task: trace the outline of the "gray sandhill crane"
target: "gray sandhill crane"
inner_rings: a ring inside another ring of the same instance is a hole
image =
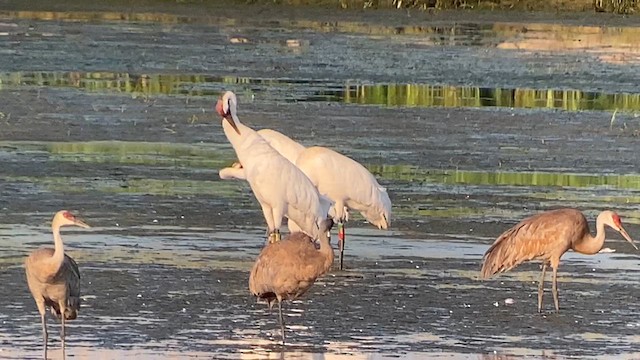
[[[285,325],[282,312],[282,302],[286,300],[295,300],[306,292],[314,283],[316,279],[326,273],[331,268],[334,258],[334,254],[330,242],[329,232],[333,224],[333,220],[329,219],[323,223],[322,230],[319,240],[319,250],[314,244],[313,239],[301,232],[292,233],[280,241],[267,244],[260,253],[251,271],[249,282],[249,289],[254,296],[266,301],[271,309],[275,301],[278,301],[279,319],[283,346],[285,342]]]
[[[553,268],[552,290],[556,312],[559,312],[559,302],[557,286],[557,271],[561,256],[570,249],[581,254],[594,255],[602,249],[605,239],[605,225],[619,232],[634,248],[638,249],[631,238],[623,227],[620,218],[614,211],[604,211],[599,214],[596,221],[597,236],[592,236],[586,218],[578,209],[565,208],[544,212],[534,215],[523,220],[500,235],[484,255],[481,272],[482,278],[487,278],[495,274],[508,271],[525,261],[536,260],[541,260],[543,264],[538,291],[538,312],[542,312],[542,306],[545,272],[548,264]]]
[[[60,227],[73,225],[89,229],[89,225],[78,219],[67,210],[57,211],[51,225],[53,233],[55,249],[47,248],[40,248],[30,253],[25,262],[27,281],[29,289],[36,303],[41,319],[44,345],[43,350],[44,359],[47,360],[47,350],[48,334],[46,324],[46,307],[50,308],[52,314],[61,320],[61,341],[63,360],[65,356],[65,320],[75,320],[80,307],[80,274],[77,264],[72,258],[65,254],[62,240],[60,234]]]

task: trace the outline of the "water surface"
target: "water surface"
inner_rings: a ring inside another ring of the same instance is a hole
[[[606,27],[572,23],[520,22],[513,13],[498,23],[470,14],[463,21],[385,17],[371,13],[314,13],[277,20],[243,6],[230,15],[227,8],[168,11],[163,5],[151,12],[108,9],[74,7],[72,11],[0,10],[0,127],[0,245],[0,282],[0,358],[39,358],[41,343],[37,311],[24,283],[22,260],[30,250],[52,243],[48,225],[52,214],[63,207],[75,211],[93,226],[92,230],[64,230],[66,249],[80,264],[84,304],[78,320],[69,324],[68,353],[78,358],[102,358],[341,359],[464,359],[561,358],[633,359],[640,356],[636,315],[639,256],[620,236],[608,231],[608,252],[588,257],[570,252],[563,257],[559,279],[562,313],[551,313],[551,297],[546,294],[544,314],[536,314],[538,265],[526,264],[491,281],[478,279],[482,255],[498,235],[524,217],[540,211],[565,206],[582,208],[591,223],[603,209],[616,209],[633,238],[640,234],[640,180],[637,169],[638,103],[637,28],[628,24]],[[281,348],[276,317],[250,296],[247,289],[248,273],[265,237],[262,214],[246,182],[219,180],[217,173],[236,159],[212,107],[223,89],[238,93],[240,119],[254,128],[275,128],[305,145],[331,146],[365,165],[388,190],[394,205],[391,230],[377,231],[354,212],[347,228],[346,272],[333,271],[319,281],[304,298],[286,306],[289,344]],[[54,321],[50,321],[51,355],[59,355]]]

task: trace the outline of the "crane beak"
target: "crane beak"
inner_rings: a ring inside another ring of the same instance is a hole
[[[222,99],[219,99],[216,104],[215,109],[217,113],[223,117],[223,119],[227,120],[236,132],[240,136],[240,132],[234,120],[234,115],[232,115],[229,110],[225,113]]]
[[[228,121],[230,125],[231,125],[238,135],[240,135],[241,134],[233,118],[233,116],[229,115],[227,115],[223,118]]]
[[[382,218],[383,216],[384,221],[385,222],[381,223],[380,228],[381,229],[387,230],[389,226],[389,221],[384,213],[382,213]]]
[[[84,228],[90,228],[90,226],[81,220],[80,220],[76,218],[74,221],[74,224],[77,226]]]
[[[620,227],[620,229],[618,230],[623,237],[637,250],[639,250],[635,243],[634,242],[628,234],[624,228]]]

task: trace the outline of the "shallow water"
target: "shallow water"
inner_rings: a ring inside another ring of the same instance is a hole
[[[500,233],[526,215],[561,206],[580,207],[592,221],[600,209],[616,209],[632,237],[640,233],[640,176],[637,171],[638,102],[637,29],[633,24],[605,27],[548,21],[518,24],[512,13],[499,22],[470,14],[464,21],[385,17],[374,13],[326,13],[316,10],[281,21],[262,20],[255,7],[239,7],[236,13],[207,9],[197,12],[162,5],[158,11],[119,12],[77,8],[73,11],[0,11],[0,209],[0,268],[0,358],[39,358],[41,343],[37,312],[24,283],[22,259],[31,250],[51,242],[48,226],[52,213],[64,207],[78,212],[93,229],[64,231],[66,250],[81,264],[84,305],[79,318],[68,326],[68,354],[81,358],[344,359],[455,359],[570,358],[629,359],[640,357],[637,278],[640,256],[614,233],[606,246],[616,251],[590,256],[566,253],[560,271],[561,314],[553,314],[550,293],[545,296],[545,314],[535,313],[539,266],[530,263],[490,281],[478,280],[482,253]],[[346,271],[334,271],[318,281],[306,297],[286,306],[289,345],[280,347],[277,317],[248,295],[248,272],[265,239],[262,215],[246,183],[220,180],[216,172],[236,159],[211,109],[220,91],[228,89],[239,94],[241,119],[254,128],[275,128],[306,145],[328,145],[362,162],[387,187],[394,204],[391,230],[377,231],[355,213],[347,228]],[[50,320],[51,357],[59,356],[56,324]]]

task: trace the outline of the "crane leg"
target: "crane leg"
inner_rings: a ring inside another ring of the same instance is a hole
[[[269,206],[261,204],[263,214],[267,223],[268,231],[268,240],[267,238],[268,243],[272,243],[278,241],[279,236],[279,226],[276,226],[276,222],[274,220],[273,213],[273,209]],[[276,232],[278,233],[276,238]]]
[[[345,228],[344,221],[340,221],[338,224],[338,230],[339,248],[340,252],[339,259],[339,268],[342,272],[343,269],[344,249],[344,247],[346,238],[345,237]]]
[[[269,234],[268,242],[271,243],[279,242],[281,239],[281,235],[279,230],[277,229],[275,230]]]
[[[47,359],[48,339],[48,334],[46,324],[46,315],[45,310],[41,311],[41,320],[42,326],[43,340],[44,344],[43,345],[43,357],[45,360]]]
[[[547,264],[547,262],[543,263],[541,276],[539,281],[538,296],[538,312],[541,313],[542,311],[542,307],[544,288],[544,283]]]
[[[282,345],[285,345],[285,328],[283,315],[282,310],[282,300],[278,298],[279,321],[280,322],[282,341]]]
[[[272,210],[272,217],[274,222],[273,229],[274,238],[274,242],[279,242],[281,239],[280,229],[282,225],[282,220],[285,214],[284,207],[280,205],[279,206],[273,207]]]
[[[559,299],[557,285],[557,267],[556,265],[553,269],[552,289],[555,307],[556,309],[556,313],[559,313]]]
[[[61,311],[61,332],[60,334],[61,338],[62,354],[62,358],[65,359],[66,358],[65,343],[65,312],[62,308]]]

